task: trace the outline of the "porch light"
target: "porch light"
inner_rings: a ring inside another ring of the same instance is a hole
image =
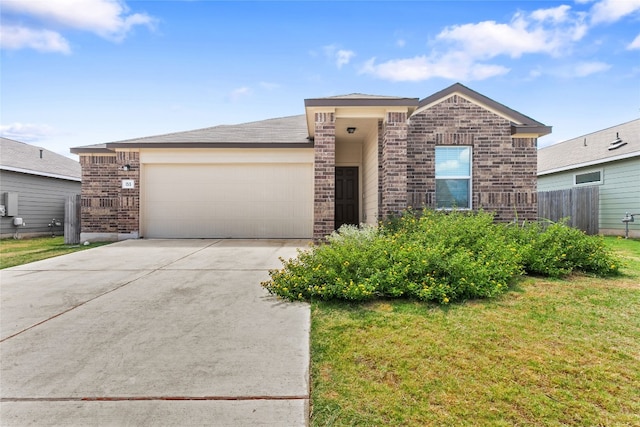
[[[131,166],[128,164],[127,164],[123,166],[122,169],[124,171],[129,171],[131,170]]]
[[[349,134],[353,134],[356,130],[356,127],[347,127],[347,131]]]

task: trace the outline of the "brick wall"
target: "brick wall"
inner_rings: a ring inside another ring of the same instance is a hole
[[[140,161],[138,152],[117,152],[117,183],[120,188],[118,214],[118,233],[136,233],[139,231],[140,209]],[[124,179],[130,179],[134,181],[134,189],[122,189],[121,181]],[[127,171],[124,170],[124,165],[129,165],[131,170]]]
[[[119,153],[106,154],[80,155],[80,161],[82,172],[81,209],[81,229],[83,233],[134,233],[139,231],[139,153],[135,152],[117,152]],[[133,179],[136,186],[132,189],[122,189],[122,179]],[[131,168],[130,172],[123,170],[123,166],[128,164]]]
[[[454,95],[411,118],[408,132],[407,165],[408,182],[407,193],[408,203],[416,207],[422,206],[435,207],[435,145],[464,145],[472,147],[472,205],[474,209],[481,209],[496,213],[496,219],[504,221],[512,220],[516,217],[521,220],[535,220],[537,216],[537,196],[536,192],[537,154],[535,138],[512,139],[509,121],[461,97]]]
[[[335,117],[334,113],[315,113],[314,164],[314,222],[313,239],[319,240],[330,234],[334,231],[335,217]]]
[[[382,186],[381,199],[381,209],[380,213],[383,218],[391,214],[398,213],[402,211],[407,205],[407,113],[392,112],[386,114],[386,119],[384,125],[380,163],[382,167],[381,182]]]

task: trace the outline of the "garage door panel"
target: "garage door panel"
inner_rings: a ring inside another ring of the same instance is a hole
[[[144,165],[143,198],[143,234],[147,238],[311,238],[313,229],[313,168],[311,164],[217,164],[213,165],[165,164]]]

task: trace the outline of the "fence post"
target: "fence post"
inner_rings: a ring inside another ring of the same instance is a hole
[[[79,195],[67,196],[65,204],[64,233],[64,241],[67,245],[80,243],[80,204],[81,196]]]

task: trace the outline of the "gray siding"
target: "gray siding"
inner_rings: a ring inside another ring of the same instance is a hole
[[[22,235],[48,233],[52,230],[47,226],[53,218],[64,220],[64,207],[67,196],[80,194],[81,188],[81,182],[39,176],[2,170],[0,174],[0,198],[4,192],[14,192],[18,194],[18,217],[22,217],[27,226],[19,227],[13,227],[13,217],[0,217],[0,236],[5,237],[12,236],[17,230]],[[62,226],[58,230],[58,234],[62,234]]]
[[[538,191],[550,191],[575,187],[573,182],[575,173],[583,173],[601,169],[603,182],[599,186],[599,196],[600,200],[599,213],[599,229],[605,233],[624,234],[624,225],[621,220],[626,212],[640,214],[640,158],[629,159],[582,168],[538,177]],[[636,222],[629,224],[629,231],[640,231],[640,217],[636,217]]]

